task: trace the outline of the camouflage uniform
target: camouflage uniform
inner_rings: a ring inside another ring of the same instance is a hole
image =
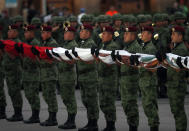
[[[75,117],[77,113],[77,107],[75,93],[75,83],[76,77],[75,79],[76,74],[75,69],[75,64],[69,64],[65,62],[60,62],[62,63],[58,63],[59,77],[60,90],[60,94],[67,109],[68,114],[68,118],[66,123],[63,125],[59,126],[59,128],[66,129],[74,129],[75,127]],[[61,43],[61,47],[68,49],[74,49],[72,48],[77,47],[77,42],[76,44],[75,40],[71,40],[73,41],[65,41],[62,45]]]
[[[158,108],[157,100],[156,85],[157,78],[156,73],[152,72],[147,70],[142,67],[139,70],[139,85],[142,95],[142,103],[144,110],[145,113],[148,118],[148,122],[149,126],[153,128],[154,127],[158,127],[159,123]],[[142,45],[141,53],[148,54],[155,54],[156,50],[157,52],[156,48],[152,42],[151,40],[150,42],[144,43]]]
[[[39,91],[40,77],[40,73],[39,62],[32,60],[28,58],[24,58],[23,60],[22,75],[22,83],[24,88],[25,94],[26,97],[31,106],[32,112],[32,116],[27,120],[23,122],[27,123],[39,123],[39,114],[40,106]],[[39,46],[40,44],[40,42],[36,39],[34,38],[30,40],[25,41],[30,45],[35,45]]]
[[[185,111],[184,106],[185,97],[186,93],[187,86],[185,78],[186,78],[186,71],[182,70],[178,72],[173,69],[174,68],[168,67],[167,70],[167,83],[166,83],[168,88],[167,89],[168,96],[170,104],[171,110],[171,111],[173,114],[175,119],[176,129],[178,131],[186,131],[187,127],[187,120]],[[182,43],[178,43],[172,50],[171,53],[181,56],[189,56],[189,53],[183,42]]]
[[[41,80],[43,96],[48,105],[48,111],[51,112],[56,112],[58,111],[57,106],[56,93],[55,95],[56,87],[56,83],[58,76],[58,71],[56,63],[53,63],[51,64],[44,61],[42,61],[40,62],[41,74]],[[43,41],[41,45],[43,46],[52,47],[57,47],[57,43],[56,42],[53,38],[50,38],[45,41]]]
[[[4,90],[4,75],[3,71],[2,62],[3,58],[2,60],[3,57],[1,53],[1,50],[0,53],[0,119],[4,119],[6,117],[5,113],[6,101]],[[0,32],[1,34],[1,29]]]
[[[2,63],[4,70],[4,72],[8,88],[8,92],[11,98],[13,105],[14,111],[15,109],[15,114],[13,116],[13,117],[7,119],[7,120],[14,121],[16,121],[15,120],[11,118],[15,118],[14,116],[18,116],[17,115],[19,116],[19,121],[23,119],[22,116],[22,108],[23,102],[21,94],[21,79],[22,77],[21,72],[22,74],[21,65],[21,61],[20,57],[11,58],[8,54],[5,54],[3,58],[3,63]],[[12,40],[16,42],[20,42],[21,41],[17,38],[13,39]]]
[[[138,94],[138,86],[139,74],[138,70],[132,67],[126,66],[121,66],[121,98],[122,104],[124,111],[127,116],[127,121],[130,126],[134,127],[138,127],[139,123],[139,115],[137,102]],[[138,40],[136,40],[129,43],[125,43],[124,47],[123,49],[131,53],[136,53],[140,52],[140,47],[137,41]]]
[[[79,79],[81,90],[82,101],[85,106],[87,109],[87,114],[88,120],[94,120],[94,119],[98,120],[99,116],[98,102],[97,91],[97,84],[98,86],[97,79],[96,65],[95,63],[91,64],[87,64],[83,62],[78,62],[79,78]],[[79,45],[80,48],[90,48],[94,46],[96,46],[94,42],[91,38],[90,38],[86,40],[82,40],[82,41]]]
[[[114,126],[116,119],[116,109],[115,105],[116,95],[116,89],[117,71],[117,65],[114,65],[108,66],[105,64],[101,62],[99,65],[99,81],[100,85],[99,89],[99,93],[100,107],[102,111],[105,115],[105,118],[107,122],[107,128],[112,127],[112,129],[115,128]],[[102,43],[101,49],[108,50],[114,50],[119,49],[119,45],[112,41],[110,41],[108,42]]]

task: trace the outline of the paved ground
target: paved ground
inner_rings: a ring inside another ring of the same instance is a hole
[[[22,122],[18,122],[12,123],[8,122],[5,120],[0,120],[0,131],[59,131],[61,130],[56,127],[42,127],[38,125],[40,124],[27,125]],[[170,111],[169,103],[167,99],[159,99],[158,101],[159,105],[160,125],[160,131],[174,131],[175,128],[174,123],[173,117]],[[76,119],[77,128],[84,126],[87,122],[86,115],[86,111],[82,103],[81,104],[81,99],[80,92],[76,91],[77,102],[78,108],[78,113]],[[116,102],[117,112],[117,120],[116,125],[117,131],[127,131],[128,129],[128,125],[126,121],[126,117],[123,112],[120,101]],[[58,123],[61,124],[65,122],[67,117],[67,113],[64,105],[59,95],[57,95],[59,110],[57,115]],[[141,100],[139,99],[138,105],[139,103],[140,118],[140,122],[139,131],[149,131],[149,128],[147,124],[147,119],[142,108],[141,104]],[[48,117],[47,106],[42,97],[41,93],[40,92],[41,110],[40,115],[40,119],[41,121],[45,121]],[[23,92],[22,93],[24,100],[23,111],[24,119],[25,119],[29,118],[31,114],[30,107],[27,100],[26,101],[25,96]],[[5,88],[6,95],[8,104],[6,111],[7,111],[7,116],[11,116],[13,114],[13,110],[12,105],[10,98],[7,94],[7,89]],[[105,122],[104,117],[102,112],[100,112],[100,118],[98,122],[100,130],[101,128],[102,130],[105,126]],[[189,96],[186,97],[185,107],[187,114],[188,119],[189,117]],[[77,131],[75,130],[69,130],[72,131]],[[188,122],[188,127],[189,125],[189,120]],[[188,130],[186,131],[189,131],[189,127]]]

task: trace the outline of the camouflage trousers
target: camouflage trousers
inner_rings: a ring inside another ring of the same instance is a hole
[[[94,119],[98,120],[99,116],[99,109],[98,98],[97,89],[98,85],[97,81],[93,80],[89,80],[89,79],[85,81],[79,81],[80,83],[81,93],[82,101],[87,110],[87,114],[88,120],[92,120]]]
[[[2,78],[0,73],[0,107],[5,107],[6,106],[6,102],[4,90],[4,79],[2,75]]]
[[[167,81],[167,92],[170,104],[171,110],[172,114],[173,113],[175,121],[176,128],[177,130],[186,131],[187,127],[187,119],[184,106],[186,92],[187,86],[186,82],[183,80],[176,80],[172,81]],[[179,82],[177,83],[179,84],[175,84],[175,81]]]
[[[23,81],[23,84],[22,82],[24,89],[25,95],[30,105],[31,105],[31,109],[34,110],[40,110],[40,106],[39,91],[39,82],[37,81]]]
[[[138,94],[138,79],[137,75],[133,75],[129,76],[121,76],[121,81],[120,79],[121,85],[121,100],[124,111],[127,117],[127,121],[129,125],[135,126],[138,127],[139,123],[139,114],[137,102]]]
[[[22,108],[23,102],[21,92],[21,77],[18,77],[18,75],[14,75],[17,73],[14,73],[10,75],[6,75],[6,80],[8,88],[8,92],[12,101],[13,107],[16,108],[14,107],[18,108]]]
[[[57,80],[53,80],[49,81],[43,81],[41,82],[42,94],[43,92],[43,97],[48,106],[48,111],[51,112],[57,112],[58,110],[56,95],[55,90],[56,92],[56,88]]]
[[[112,76],[102,77],[99,78],[100,87],[99,88],[99,93],[100,107],[102,111],[105,115],[106,122],[107,121],[114,121],[115,123],[116,119],[116,109],[115,105],[116,97],[116,76],[115,78],[112,74]]]
[[[70,114],[77,114],[77,107],[75,93],[75,82],[74,75],[73,75],[69,72],[63,72],[65,73],[60,73],[59,76],[60,92],[60,94],[67,109],[69,115]]]
[[[150,75],[152,76],[147,75],[149,76],[141,76],[139,79],[139,84],[142,96],[142,103],[144,110],[146,117],[147,115],[148,120],[148,124],[150,127],[154,127],[159,125],[159,121],[158,108],[157,99],[156,82],[157,82],[156,77],[155,75]]]

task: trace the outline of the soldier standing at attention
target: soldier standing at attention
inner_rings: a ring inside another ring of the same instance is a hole
[[[77,112],[77,107],[75,93],[75,85],[76,77],[75,79],[76,74],[75,69],[75,64],[70,64],[65,62],[62,62],[58,63],[59,76],[60,92],[62,98],[65,105],[67,109],[68,115],[67,121],[62,125],[61,125],[57,128],[66,129],[75,129],[76,127],[75,123],[75,119]],[[75,38],[76,29],[73,27],[65,27],[64,32],[64,43],[61,43],[60,46],[69,50],[75,48],[73,47],[78,47],[78,46],[74,38]]]
[[[120,79],[121,85],[121,98],[122,104],[124,111],[127,116],[127,121],[129,125],[129,131],[137,131],[137,130],[139,123],[139,114],[137,102],[138,94],[138,87],[139,73],[137,69],[129,66],[121,66],[121,81]],[[130,26],[126,28],[125,27],[124,40],[124,46],[123,50],[125,50],[131,53],[136,53],[140,52],[140,46],[137,41],[137,33],[138,31],[136,27],[134,26]]]
[[[14,115],[11,117],[6,119],[9,121],[21,121],[23,120],[22,113],[22,108],[23,102],[21,94],[21,74],[21,61],[20,57],[17,56],[13,58],[11,57],[7,54],[5,54],[3,58],[3,65],[5,73],[5,76],[8,88],[8,91],[12,101],[14,110]],[[11,25],[9,26],[8,35],[8,39],[12,40],[16,42],[20,42],[20,39],[18,38],[19,32],[18,33],[19,26],[15,25]]]
[[[186,131],[187,127],[187,119],[184,107],[184,104],[187,87],[186,78],[186,71],[181,68],[183,68],[180,57],[179,57],[176,62],[177,64],[181,69],[176,71],[176,70],[170,67],[167,68],[167,83],[166,83],[168,88],[167,89],[168,97],[170,102],[171,112],[173,113],[175,121],[176,131]],[[184,57],[187,56],[189,56],[189,53],[187,48],[183,40],[185,31],[184,27],[180,26],[176,26],[172,28],[172,34],[171,38],[172,42],[170,46],[170,49],[171,53]]]
[[[85,63],[80,61],[79,63],[78,61],[79,77],[79,81],[81,89],[81,91],[82,101],[87,110],[87,112],[88,124],[82,128],[78,129],[78,131],[98,131],[98,127],[97,122],[99,118],[99,113],[98,98],[97,89],[98,85],[97,78],[96,63],[88,64]],[[81,42],[79,45],[80,48],[88,48],[97,47],[95,43],[91,38],[93,30],[92,25],[83,25],[81,26],[80,35]]]
[[[141,67],[139,70],[139,86],[141,91],[142,97],[142,104],[144,109],[145,115],[146,115],[148,119],[148,123],[150,127],[150,131],[158,131],[159,125],[158,107],[157,98],[157,93],[156,89],[157,83],[157,77],[155,71],[157,70],[148,70],[144,68]],[[152,42],[152,35],[154,31],[152,26],[144,26],[140,29],[142,29],[141,38],[142,41],[141,46],[141,53],[146,54],[154,54],[158,51]]]
[[[106,128],[102,131],[115,131],[116,111],[115,103],[116,97],[116,91],[117,73],[117,65],[111,65],[109,66],[101,62],[99,65],[99,82],[100,84],[99,91],[100,107],[105,116],[106,122],[107,123]],[[102,42],[100,45],[100,49],[109,50],[115,50],[119,49],[119,45],[114,42],[113,41],[114,30],[111,26],[107,26],[103,28],[102,38]]]
[[[0,120],[3,119],[7,118],[6,117],[6,112],[5,114],[6,106],[6,100],[4,90],[4,76],[2,64],[3,56],[1,55],[3,55],[0,49]],[[1,25],[0,27],[0,40],[2,40],[2,29],[3,29]]]
[[[57,125],[57,123],[56,114],[58,110],[56,96],[55,92],[56,90],[56,85],[58,77],[58,73],[57,64],[53,62],[54,63],[47,63],[46,61],[42,61],[40,62],[41,76],[41,83],[42,91],[44,99],[48,105],[49,117],[45,122],[40,123],[41,126],[53,126]],[[42,31],[41,36],[43,41],[42,42],[41,46],[53,47],[57,47],[58,44],[57,43],[52,37],[52,27],[50,26],[42,26]]]
[[[23,71],[22,80],[25,93],[25,95],[31,106],[32,111],[32,115],[29,119],[24,121],[24,123],[29,124],[35,123],[39,123],[40,122],[39,117],[40,106],[39,91],[40,72],[39,63],[38,61],[35,61],[28,58],[23,58],[23,65],[22,69]],[[35,37],[35,26],[31,25],[27,25],[29,26],[26,26],[24,30],[25,30],[24,34],[26,43],[30,45],[35,45],[39,46],[40,44],[40,43]]]

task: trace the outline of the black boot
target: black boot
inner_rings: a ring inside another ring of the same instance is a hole
[[[113,121],[107,121],[107,125],[105,129],[102,131],[116,131],[115,126],[115,122]]]
[[[56,126],[58,124],[57,121],[56,116],[56,112],[49,112],[49,118],[44,122],[40,123],[41,126]]]
[[[182,130],[176,129],[176,131],[186,131],[186,129]]]
[[[137,129],[138,131],[137,126],[135,126],[129,125],[129,131],[137,131]]]
[[[93,120],[89,120],[87,125],[85,127],[77,129],[79,130],[77,131],[98,131],[98,129],[97,120],[95,119]]]
[[[9,118],[7,118],[7,122],[8,121],[12,122],[23,121],[22,110],[21,108],[14,108],[15,112],[13,116]]]
[[[39,110],[32,110],[32,115],[29,119],[24,121],[24,123],[28,124],[39,123],[40,123],[39,114]]]
[[[157,126],[153,127],[150,127],[150,131],[159,131],[159,127]]]
[[[4,107],[0,107],[0,119],[5,119],[6,117],[6,113],[5,112],[6,108]]]
[[[68,118],[66,122],[62,125],[58,126],[58,128],[63,129],[76,129],[75,118],[76,115],[74,114],[68,114]]]

